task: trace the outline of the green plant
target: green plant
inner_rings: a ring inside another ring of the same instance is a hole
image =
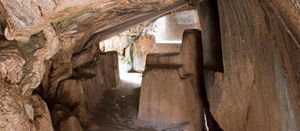
[[[122,64],[131,65],[131,62],[129,58],[125,57],[121,59],[121,62]]]

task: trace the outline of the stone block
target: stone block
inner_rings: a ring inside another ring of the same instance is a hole
[[[200,83],[201,67],[202,59],[201,55],[202,51],[201,45],[201,32],[197,30],[185,30],[183,37],[183,42],[181,46],[180,53],[151,54],[147,56],[146,69],[143,75],[139,108],[138,117],[139,120],[146,123],[157,126],[170,126],[167,128],[175,128],[180,130],[193,131],[198,131],[203,129],[204,121],[202,100],[199,94]]]

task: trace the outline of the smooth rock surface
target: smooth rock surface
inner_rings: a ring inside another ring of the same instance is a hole
[[[215,119],[223,130],[237,131],[244,130],[255,130],[259,131],[270,130],[274,131],[289,130],[299,130],[300,111],[299,104],[299,87],[300,83],[299,70],[299,58],[300,24],[299,1],[289,0],[282,1],[276,0],[271,1],[251,0],[246,1],[228,0],[216,1],[207,0],[200,7],[200,12],[205,10],[208,6],[207,12],[202,12],[201,18],[205,18],[206,14],[210,11],[217,13],[215,16],[219,16],[219,22],[212,18],[206,19],[208,22],[201,22],[203,27],[208,29],[203,31],[205,39],[209,40],[210,38],[219,39],[215,34],[221,34],[222,55],[224,68],[224,72],[214,72],[214,70],[208,70],[205,75],[205,80],[208,100],[211,106],[210,109]],[[220,23],[220,33],[216,28],[211,26],[211,23]],[[214,7],[209,7],[208,3],[215,3]],[[219,52],[215,52],[215,56],[219,56]],[[210,33],[206,30],[213,31]],[[215,11],[218,7],[218,12]]]
[[[133,67],[135,71],[141,72],[145,70],[146,60],[146,58],[147,54],[154,53],[162,53],[175,52],[179,52],[180,48],[180,44],[156,44],[154,36],[146,35],[139,38],[134,45],[133,50]]]
[[[185,30],[183,36],[183,42],[179,54],[154,54],[148,55],[146,69],[143,75],[139,107],[138,120],[147,122],[151,125],[158,125],[156,126],[168,125],[172,128],[178,128],[178,130],[195,131],[202,130],[204,126],[203,105],[202,98],[200,94],[201,81],[200,78],[202,70],[202,59],[201,55],[202,53],[201,32],[198,30]]]

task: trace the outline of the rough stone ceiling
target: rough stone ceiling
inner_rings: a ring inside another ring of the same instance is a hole
[[[98,31],[107,29],[106,25],[114,26],[123,21],[132,18],[149,16],[149,15],[162,9],[177,5],[182,5],[188,1],[184,0],[129,0],[60,0],[21,0],[9,0],[11,1],[1,0],[4,10],[4,16],[8,18],[7,20],[8,26],[5,31],[5,35],[7,39],[11,40],[15,39],[24,41],[29,39],[30,35],[37,33],[44,29],[52,23],[60,23],[58,28],[56,29],[60,36],[67,34],[72,35],[87,31],[90,34]]]

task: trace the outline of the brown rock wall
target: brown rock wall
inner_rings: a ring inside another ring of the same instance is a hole
[[[299,37],[300,22],[299,11],[298,2],[290,0],[282,1],[272,1],[254,0],[242,1],[230,0],[214,1],[208,0],[200,4],[201,19],[207,22],[201,22],[203,31],[203,38],[209,40],[210,38],[219,39],[215,34],[220,34],[221,38],[224,72],[215,72],[216,70],[208,69],[205,74],[206,89],[211,112],[222,129],[234,131],[245,130],[299,130],[299,112],[299,97],[297,97],[299,84],[299,60],[295,58],[299,57],[299,49],[297,46],[300,40]],[[218,12],[220,27],[220,32],[210,25],[213,23],[218,23],[218,19],[211,18],[206,16],[215,12],[218,7]],[[216,3],[217,7],[209,7],[209,3]],[[217,57],[219,52],[215,52]]]
[[[196,131],[204,129],[204,118],[202,97],[200,93],[202,68],[202,55],[201,32],[198,30],[186,30],[183,35],[183,42],[180,49],[180,53],[150,54],[147,56],[146,69],[143,75],[139,108],[138,119],[144,122],[160,126],[165,124],[170,126],[169,128],[175,130]]]
[[[134,45],[133,50],[133,66],[134,70],[141,72],[144,71],[145,67],[146,59],[147,54],[154,53],[162,53],[175,52],[179,52],[180,48],[180,44],[156,44],[155,39],[153,36],[146,35],[139,38]]]

